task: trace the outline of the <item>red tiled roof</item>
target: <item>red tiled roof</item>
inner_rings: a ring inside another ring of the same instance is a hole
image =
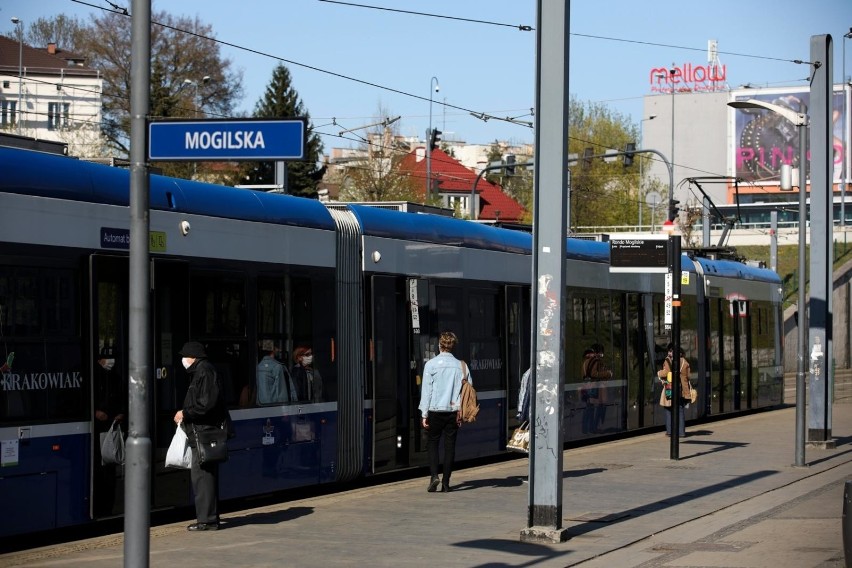
[[[21,46],[17,40],[4,36],[0,36],[0,72],[17,76],[19,65],[19,54],[21,64],[27,71],[27,75],[52,75],[59,74],[83,76],[97,76],[97,71],[87,67],[78,65],[75,62],[80,60],[80,56],[58,49],[52,54],[45,48],[34,48],[25,44]]]
[[[433,180],[440,182],[440,192],[445,193],[461,193],[470,194],[473,185],[477,177],[477,173],[465,167],[457,160],[440,149],[435,149],[432,153],[431,173]],[[479,219],[514,221],[520,221],[524,213],[523,207],[511,197],[503,192],[499,185],[491,183],[483,177],[479,181],[476,188],[480,201]],[[400,168],[416,179],[421,180],[424,193],[426,186],[427,169],[425,156],[417,160],[417,149],[401,160]]]

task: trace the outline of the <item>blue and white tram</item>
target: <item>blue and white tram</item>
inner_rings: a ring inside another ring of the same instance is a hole
[[[426,360],[436,354],[439,331],[452,328],[461,338],[457,353],[471,368],[482,408],[478,420],[462,429],[457,448],[458,460],[500,454],[513,427],[520,377],[529,364],[531,243],[529,234],[429,215],[417,215],[355,205],[333,211],[312,200],[152,176],[150,190],[152,359],[156,373],[150,406],[153,442],[152,510],[192,504],[188,472],[164,468],[165,454],[175,427],[171,419],[183,399],[187,382],[176,350],[188,339],[202,341],[222,377],[237,435],[229,444],[230,460],[221,467],[220,496],[227,499],[338,481],[427,464],[425,440],[417,419],[420,373]],[[0,361],[15,353],[0,377],[0,499],[9,510],[27,510],[28,515],[3,515],[0,538],[79,524],[122,514],[123,476],[119,467],[105,475],[97,450],[102,425],[95,416],[104,392],[126,402],[128,302],[129,177],[126,171],[47,154],[0,147],[2,210],[0,233]],[[663,276],[609,273],[607,244],[570,239],[567,259],[565,435],[567,441],[663,425],[655,376],[668,336],[663,327]],[[775,273],[735,262],[683,257],[682,344],[693,366],[701,400],[687,415],[688,419],[782,404],[781,282]],[[298,346],[309,346],[324,382],[321,401],[272,402],[259,399],[254,379],[261,341],[272,340],[282,351],[287,365]],[[603,387],[605,404],[593,432],[581,432],[580,368],[584,348],[601,343],[614,377]],[[106,349],[115,362],[110,379],[101,379],[97,358]]]

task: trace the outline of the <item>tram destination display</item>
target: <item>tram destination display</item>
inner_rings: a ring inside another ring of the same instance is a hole
[[[610,272],[651,273],[668,273],[668,237],[662,236],[660,237],[649,237],[614,239],[610,239]]]

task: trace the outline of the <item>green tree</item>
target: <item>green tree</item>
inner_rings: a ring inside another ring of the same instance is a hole
[[[288,193],[308,197],[316,197],[318,184],[321,180],[326,168],[318,165],[323,149],[323,145],[319,136],[313,129],[309,114],[292,85],[292,77],[287,67],[280,63],[273,71],[271,80],[267,87],[263,97],[256,104],[254,116],[258,118],[304,118],[307,122],[308,129],[304,161],[286,161]],[[275,180],[275,162],[248,162],[244,164],[244,178],[248,184],[272,184]]]
[[[621,156],[608,164],[599,158],[587,165],[583,159],[584,153],[588,147],[593,155],[604,155],[607,149],[622,151],[627,143],[637,140],[637,127],[622,115],[598,103],[582,103],[572,96],[569,102],[569,152],[579,155],[579,163],[572,168],[571,183],[571,227],[634,224],[638,222],[639,204],[644,196],[640,195],[638,175],[638,162],[628,168],[623,167]]]
[[[339,180],[341,188],[339,197],[341,201],[420,201],[422,196],[420,186],[408,173],[401,171],[400,165],[408,153],[408,145],[401,142],[399,123],[394,120],[390,111],[379,103],[376,116],[359,146],[363,158],[347,163]],[[357,127],[352,132],[362,129]]]
[[[191,117],[199,113],[206,116],[219,117],[231,116],[234,102],[242,95],[242,73],[233,69],[231,60],[221,56],[219,44],[214,41],[211,25],[202,23],[198,18],[176,17],[164,12],[157,12],[152,15],[151,52],[152,70],[151,74],[152,110],[151,114],[153,118]],[[112,12],[93,17],[89,24],[82,27],[76,41],[75,50],[86,58],[88,66],[99,71],[104,80],[102,129],[111,147],[126,156],[129,152],[131,69],[131,18]],[[198,93],[186,80],[198,85]]]
[[[503,157],[503,148],[498,140],[495,140],[490,147],[486,157],[486,165],[490,165],[493,163],[502,161]],[[501,172],[498,170],[489,170],[483,176],[486,180],[492,183],[499,184],[500,182]]]
[[[29,25],[25,37],[25,43],[35,47],[45,47],[50,43],[55,43],[58,49],[74,53],[77,48],[78,40],[83,26],[77,18],[61,14],[52,18],[40,17]]]

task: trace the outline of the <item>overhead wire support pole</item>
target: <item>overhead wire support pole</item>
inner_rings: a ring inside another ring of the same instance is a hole
[[[146,142],[149,107],[151,40],[151,0],[132,0],[132,9],[130,174],[129,317],[129,351],[128,434],[126,445],[125,508],[124,529],[124,567],[129,568],[148,568],[150,558],[150,520],[152,463],[152,443],[150,431],[150,403],[154,386],[151,374],[151,322],[150,318],[149,187],[150,182]]]
[[[534,388],[530,397],[530,447],[527,522],[520,535],[521,542],[558,543],[568,540],[568,532],[563,526],[564,403],[566,324],[563,312],[567,298],[565,283],[566,272],[568,200],[569,62],[569,3],[550,0],[537,0],[537,17],[535,107],[536,125],[535,129],[534,210],[531,288],[532,317],[531,322],[533,343],[530,358]]]
[[[798,269],[799,274],[798,293],[798,318],[796,396],[795,442],[795,466],[801,467],[805,465],[805,387],[806,367],[809,327],[806,304],[807,268],[806,258],[807,254],[806,236],[807,222],[807,141],[808,117],[803,108],[796,112],[788,108],[754,99],[728,102],[728,106],[738,109],[764,109],[778,114],[795,125],[799,131],[799,218],[798,253],[799,258]]]

